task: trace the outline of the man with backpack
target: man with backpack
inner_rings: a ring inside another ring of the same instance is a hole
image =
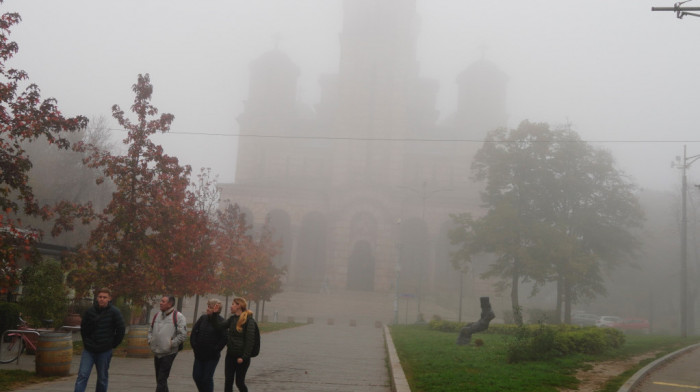
[[[175,358],[183,343],[187,337],[187,325],[185,316],[174,308],[175,298],[172,296],[163,296],[160,302],[160,310],[153,318],[148,333],[148,340],[149,346],[154,355],[154,361],[157,384],[156,392],[169,392],[167,381]]]

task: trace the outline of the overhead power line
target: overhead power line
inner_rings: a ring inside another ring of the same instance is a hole
[[[207,136],[230,137],[251,138],[286,139],[311,140],[368,141],[405,142],[456,142],[479,143],[500,143],[504,140],[492,140],[461,138],[380,138],[358,137],[326,136],[300,135],[272,135],[250,134],[242,134],[207,132],[177,131],[170,131],[165,134],[182,135]],[[651,139],[645,140],[623,139],[592,139],[582,140],[517,140],[512,142],[523,142],[525,141],[543,143],[564,142],[597,143],[700,143],[700,139],[696,140],[688,139]],[[109,128],[110,131],[115,131],[126,132],[126,129],[114,128]]]

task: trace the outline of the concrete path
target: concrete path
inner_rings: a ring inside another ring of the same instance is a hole
[[[253,359],[247,377],[247,383],[251,391],[344,391],[391,392],[391,385],[386,362],[387,355],[384,343],[384,329],[373,326],[361,326],[314,324],[263,334],[260,355]],[[155,379],[152,359],[122,358],[116,357],[111,361],[109,390],[135,392],[155,390]],[[169,380],[170,392],[190,392],[196,389],[191,377],[193,355],[191,350],[186,350],[177,355]],[[56,381],[32,385],[18,390],[26,392],[35,391],[72,392],[80,357],[74,356],[70,376]],[[223,390],[224,375],[223,356],[215,374],[215,390]],[[19,368],[34,370],[34,357],[22,355]],[[93,391],[95,383],[94,368],[86,390]],[[2,369],[18,368],[13,364],[0,365]]]
[[[679,350],[655,361],[651,363],[631,377],[619,390],[619,392],[670,392],[693,391],[700,390],[700,374],[698,371],[698,364],[700,361],[700,344],[696,344]]]

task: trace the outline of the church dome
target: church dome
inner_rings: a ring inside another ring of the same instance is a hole
[[[457,76],[457,83],[460,85],[471,83],[478,81],[488,80],[492,83],[500,83],[505,84],[508,79],[507,75],[494,63],[485,59],[481,59],[471,64]]]
[[[274,49],[263,54],[251,63],[251,72],[254,74],[283,75],[294,78],[298,77],[300,73],[299,68],[289,57],[289,56],[278,49]]]

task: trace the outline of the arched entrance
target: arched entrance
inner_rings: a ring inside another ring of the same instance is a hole
[[[375,259],[370,245],[368,241],[363,240],[355,243],[349,258],[348,263],[347,290],[374,291],[374,281]]]

